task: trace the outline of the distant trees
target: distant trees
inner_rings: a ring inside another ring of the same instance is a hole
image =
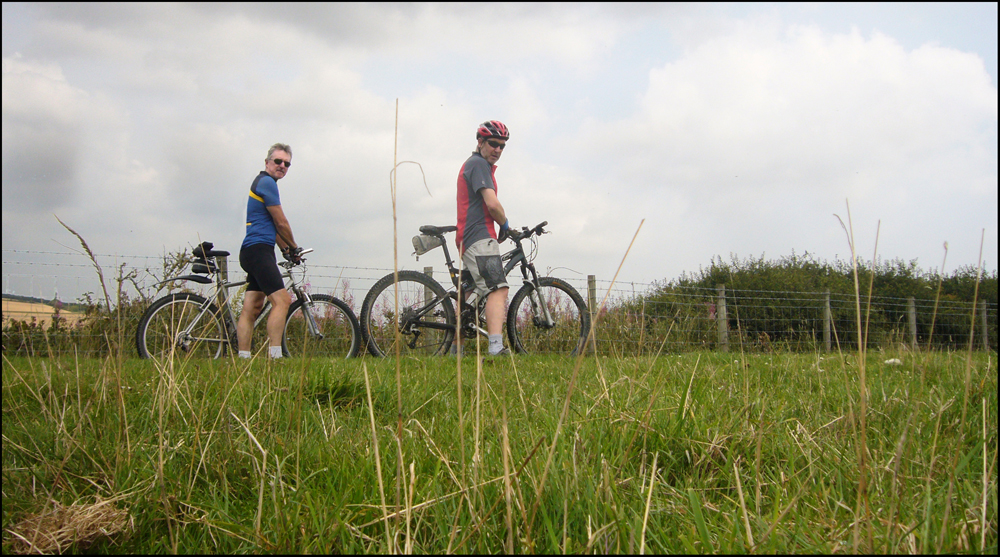
[[[730,328],[746,344],[758,346],[784,344],[791,348],[809,345],[822,335],[825,292],[829,290],[833,328],[841,346],[852,345],[857,341],[853,269],[849,261],[822,262],[810,254],[793,254],[775,260],[751,257],[741,259],[735,255],[727,262],[716,255],[708,267],[656,285],[652,290],[620,305],[619,312],[640,313],[648,334],[653,332],[649,327],[672,321],[675,331],[700,331],[690,342],[710,346],[715,342],[714,315],[718,285],[725,285],[727,313]],[[960,348],[966,346],[976,285],[976,267],[962,266],[942,278],[936,271],[924,271],[913,261],[897,260],[858,261],[858,278],[863,316],[868,315],[869,344],[904,340],[908,330],[908,298],[914,298],[916,307],[918,342],[925,343],[930,339],[933,321],[933,343],[937,348]],[[992,349],[997,350],[997,270],[982,274],[977,297],[991,308],[988,323],[988,339]],[[700,325],[684,324],[684,319],[700,319]],[[934,313],[935,306],[948,307],[950,311]],[[873,303],[868,304],[869,287]],[[981,328],[981,321],[977,318],[976,329]]]

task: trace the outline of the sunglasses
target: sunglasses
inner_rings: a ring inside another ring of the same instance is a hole
[[[487,142],[489,146],[500,150],[504,150],[506,144],[504,143],[500,143],[496,141],[492,140],[488,140]]]
[[[291,164],[291,161],[286,161],[281,159],[275,158],[271,160],[277,165],[283,165],[286,167],[284,168],[289,168]]]

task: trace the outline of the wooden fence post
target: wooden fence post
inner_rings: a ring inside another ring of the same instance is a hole
[[[597,310],[596,305],[596,275],[588,275],[588,307],[591,313],[592,319]]]
[[[831,335],[832,315],[830,299],[830,291],[827,287],[824,292],[823,332],[823,338],[825,350],[828,352],[832,350],[832,340]]]
[[[985,298],[984,300],[980,300],[981,338],[982,347],[984,351],[989,352],[988,330],[987,305]]]
[[[728,321],[726,308],[725,289],[725,284],[717,284],[717,315],[718,337],[718,343],[722,351],[728,351],[729,347],[728,338]]]
[[[433,293],[431,292],[429,288],[424,288],[424,300],[425,304],[430,303],[433,297]],[[424,273],[429,276],[433,278],[433,266],[424,266]]]
[[[915,302],[915,298],[910,296],[907,300],[907,307],[909,327],[910,337],[910,345],[911,349],[915,350],[918,348],[917,343],[917,326]]]
[[[228,257],[216,257],[215,259],[219,274],[225,283],[229,281],[228,272]],[[220,308],[224,308],[227,301],[228,291],[227,289],[220,289],[217,295],[217,302]]]
[[[590,312],[590,320],[591,328],[593,329],[595,322],[597,308],[596,305],[596,275],[588,275],[587,279],[588,281],[588,308]],[[595,341],[593,345],[589,347],[590,353],[596,353],[596,330],[594,330],[595,336],[594,334]],[[590,345],[589,341],[587,344]]]
[[[228,257],[217,257],[216,261],[219,272],[222,278],[227,283],[229,279],[228,274]]]

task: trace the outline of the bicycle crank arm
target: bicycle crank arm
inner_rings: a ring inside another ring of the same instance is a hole
[[[443,323],[436,322],[432,322],[416,321],[411,324],[419,329],[421,328],[443,330],[453,330],[455,325],[450,325]],[[401,332],[405,332],[405,328],[401,328]]]

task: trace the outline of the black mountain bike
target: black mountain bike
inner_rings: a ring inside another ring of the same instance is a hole
[[[232,306],[233,296],[229,291],[244,285],[247,281],[227,282],[220,273],[216,258],[226,258],[230,252],[212,249],[213,243],[205,242],[194,248],[193,274],[168,278],[158,284],[174,281],[190,281],[205,285],[215,283],[209,298],[188,292],[170,294],[153,302],[141,318],[136,333],[136,347],[140,357],[162,361],[174,356],[219,358],[225,355],[227,348],[237,351],[236,316]],[[306,289],[304,258],[298,263],[283,261],[278,263],[283,269],[282,275],[294,300],[289,308],[282,339],[284,356],[299,356],[303,354],[316,357],[343,358],[356,356],[361,342],[360,328],[353,312],[347,304],[333,296],[309,293]],[[254,328],[267,318],[272,306],[268,300],[254,323]],[[311,253],[313,249],[305,249],[302,254]]]
[[[485,320],[485,298],[476,294],[471,275],[466,271],[459,272],[450,256],[444,234],[456,231],[456,226],[420,226],[421,235],[412,238],[417,256],[442,246],[453,288],[448,291],[428,275],[417,271],[405,270],[381,278],[368,292],[360,311],[360,327],[369,352],[377,357],[395,354],[396,331],[400,332],[401,354],[436,355],[448,353],[455,339],[457,324],[455,306],[459,302],[458,287],[461,280],[461,295],[468,298],[461,305],[461,327],[458,332],[465,339],[475,338],[477,334],[487,336]],[[590,315],[584,300],[573,286],[557,277],[538,277],[533,261],[537,251],[537,237],[544,233],[545,221],[531,229],[509,230],[516,247],[502,256],[506,276],[516,267],[520,267],[524,285],[510,298],[507,312],[506,329],[508,346],[519,353],[556,353],[575,354],[584,348],[590,328]],[[523,241],[532,244],[526,253]]]

